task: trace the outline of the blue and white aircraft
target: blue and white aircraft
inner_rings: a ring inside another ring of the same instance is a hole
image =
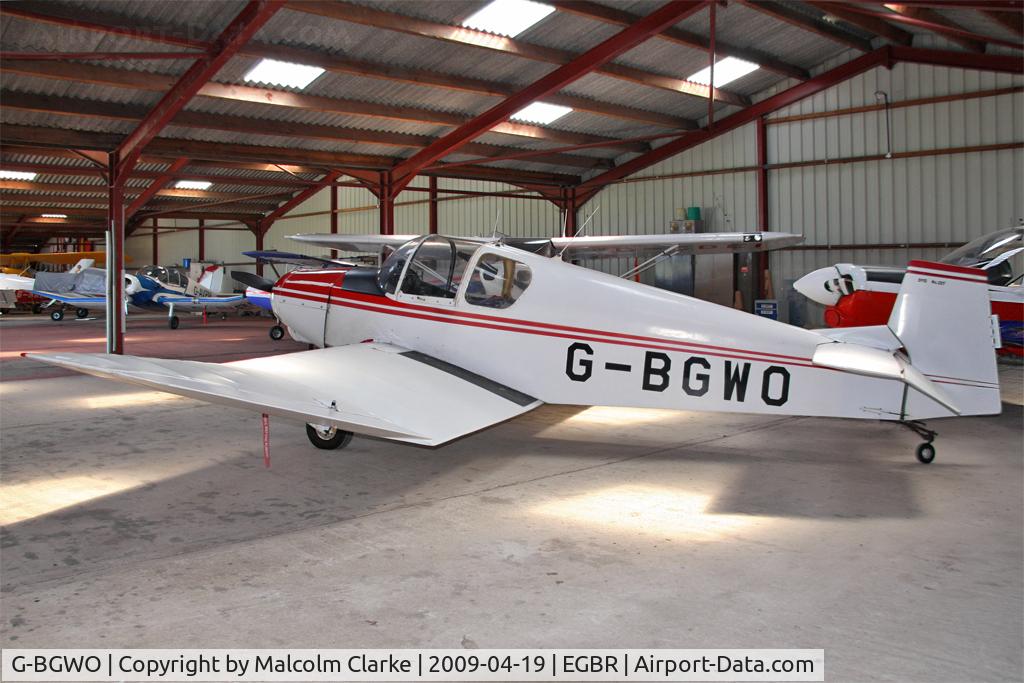
[[[125,276],[125,305],[144,310],[168,310],[168,324],[171,329],[177,329],[181,323],[175,311],[217,311],[226,318],[226,311],[247,305],[246,297],[240,294],[222,295],[212,293],[222,286],[224,270],[222,266],[206,266],[197,282],[182,269],[176,267],[148,266]],[[49,306],[60,305],[49,315],[57,322],[65,317],[64,309],[73,307],[78,318],[88,317],[90,309],[106,309],[105,286],[105,269],[88,268],[78,273],[47,274],[46,278],[36,280],[35,294],[51,299]]]

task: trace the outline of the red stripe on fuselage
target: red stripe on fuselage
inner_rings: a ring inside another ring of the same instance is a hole
[[[956,280],[978,284],[987,284],[987,280],[983,279],[968,278],[945,274],[926,272],[920,270],[908,269],[907,273],[918,275],[942,279]]]
[[[809,358],[805,358],[723,347],[617,333],[607,333],[602,331],[496,317],[479,314],[463,313],[461,318],[455,311],[446,311],[426,306],[397,302],[378,296],[345,292],[336,298],[331,298],[329,304],[374,312],[458,325],[584,341],[707,355],[711,356],[766,363],[774,363],[820,369],[831,369],[811,364]],[[297,287],[293,288],[304,293],[282,292],[282,296],[288,296],[326,304],[328,300],[327,296]],[[520,324],[544,329],[534,329],[512,326]],[[608,340],[593,335],[614,337]]]
[[[912,268],[916,267],[934,270],[944,271],[986,277],[985,271],[978,268],[959,266],[955,265],[921,260],[913,260],[908,263],[908,268]]]

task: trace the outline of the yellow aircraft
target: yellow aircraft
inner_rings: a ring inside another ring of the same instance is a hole
[[[0,254],[0,272],[7,274],[23,274],[32,263],[40,263],[64,265],[73,265],[83,259],[94,259],[96,267],[102,267],[105,262],[105,251],[79,251],[77,252],[58,252],[36,253],[21,252],[6,254]],[[126,257],[126,261],[131,260]]]

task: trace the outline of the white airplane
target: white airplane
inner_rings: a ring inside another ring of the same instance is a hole
[[[308,439],[319,448],[345,447],[355,433],[412,444],[437,446],[529,411],[543,403],[694,410],[886,420],[902,423],[927,440],[916,449],[921,463],[934,460],[933,433],[919,421],[926,419],[999,413],[1001,406],[984,273],[976,269],[912,261],[888,326],[809,331],[578,266],[494,240],[478,241],[433,235],[413,238],[392,253],[380,268],[298,270],[284,275],[274,287],[273,310],[295,338],[322,348],[223,364],[99,354],[27,353],[27,357],[98,376],[305,422]],[[389,238],[349,237],[363,246]],[[338,237],[320,236],[325,246],[337,246]]]

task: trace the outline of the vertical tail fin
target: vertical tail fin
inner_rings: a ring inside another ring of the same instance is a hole
[[[194,262],[190,267],[189,278],[186,294],[191,295],[198,294],[202,295],[217,294],[222,291],[225,268],[219,265],[211,265],[203,266]]]
[[[948,392],[963,415],[998,414],[1001,408],[987,277],[984,270],[926,261],[911,261],[901,285],[888,325],[903,345],[913,367]],[[908,392],[905,411],[908,419],[945,416],[952,414],[928,397],[917,392]]]

